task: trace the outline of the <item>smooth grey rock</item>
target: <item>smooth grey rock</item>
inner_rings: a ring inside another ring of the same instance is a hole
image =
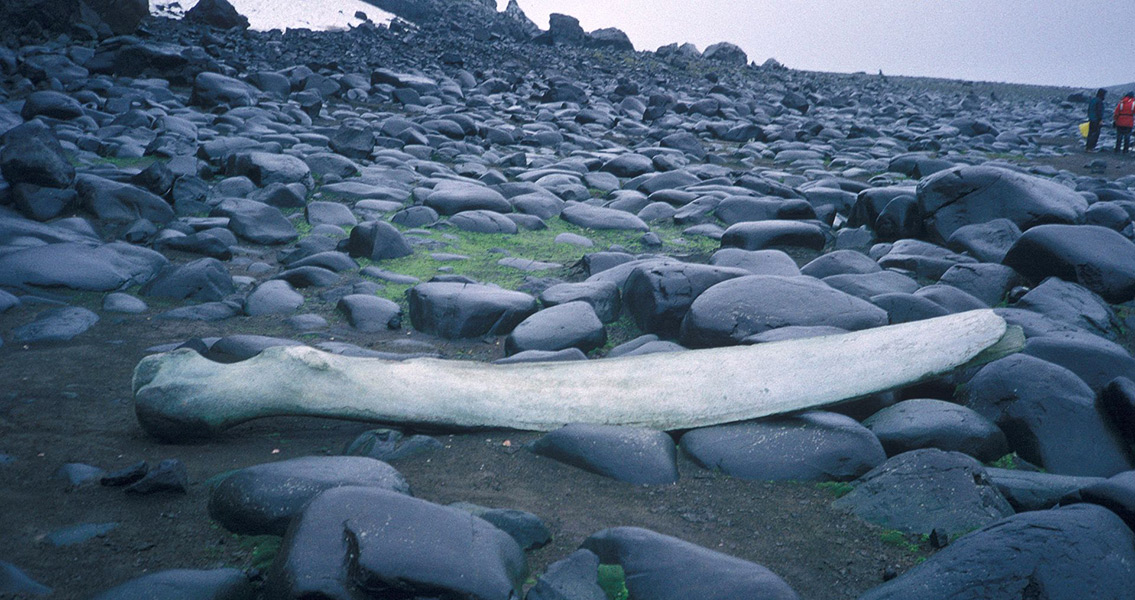
[[[535,298],[524,293],[505,290],[486,285],[449,282],[429,282],[412,287],[408,294],[411,322],[416,330],[450,339],[470,338],[488,335],[504,335],[537,310]]]
[[[410,487],[401,474],[385,462],[364,456],[309,456],[243,468],[224,478],[211,492],[208,505],[210,516],[230,531],[244,535],[284,535],[290,522],[301,514],[306,504],[325,490],[346,486],[372,487],[404,494],[410,494]]]
[[[447,182],[438,185],[424,200],[426,206],[435,210],[442,215],[453,215],[459,212],[470,210],[487,210],[502,213],[511,212],[512,206],[500,193],[490,188],[466,183]]]
[[[1024,283],[1024,279],[1012,269],[999,264],[987,263],[976,264],[958,264],[951,267],[939,278],[939,283],[952,286],[965,292],[980,300],[988,306],[996,306],[1002,302],[1010,290]]]
[[[1079,491],[1091,485],[1106,480],[1101,477],[1079,477],[1013,469],[987,468],[987,473],[994,484],[1016,510],[1021,512],[1052,509],[1063,500],[1078,496]]]
[[[1128,527],[1135,527],[1135,471],[1128,471],[1116,475],[1106,480],[1091,484],[1079,490],[1078,496],[1080,500],[1102,506],[1112,511],[1125,521]]]
[[[886,459],[886,454],[875,435],[849,417],[827,412],[808,412],[798,416],[770,419],[698,429],[686,433],[680,440],[681,449],[701,466],[741,478],[758,480],[849,481],[876,467]]]
[[[1014,303],[1013,307],[1033,311],[1060,323],[1111,339],[1116,339],[1122,327],[1114,310],[1098,296],[1083,286],[1054,277],[1050,277],[1027,293]]]
[[[794,260],[786,253],[780,250],[759,250],[751,251],[734,248],[723,248],[713,253],[709,260],[709,265],[742,269],[754,275],[796,276],[801,274],[801,270],[797,266]]]
[[[798,596],[784,580],[763,566],[693,544],[679,539],[636,527],[618,527],[595,532],[583,542],[582,548],[594,552],[603,564],[618,564],[623,568],[630,597],[657,600],[748,598],[759,598],[767,600],[797,600]]]
[[[541,519],[537,516],[529,512],[515,509],[489,508],[465,502],[457,502],[449,506],[461,509],[487,521],[508,534],[515,540],[522,550],[528,551],[544,546],[551,541],[551,534]]]
[[[992,598],[1044,598],[1055,600],[1086,598],[1121,600],[1135,585],[1135,536],[1116,515],[1100,506],[1077,505],[1051,510],[1023,513],[991,524],[954,542],[905,574],[862,595],[859,600],[986,600]]]
[[[359,224],[352,230],[347,247],[348,254],[353,257],[375,260],[393,259],[411,255],[414,251],[399,231],[391,225],[382,221],[370,221]]]
[[[337,311],[344,313],[352,327],[362,332],[371,333],[388,330],[400,329],[402,320],[402,309],[398,304],[390,300],[372,295],[360,294],[350,294],[340,299],[336,307]]]
[[[1135,378],[1135,358],[1121,345],[1091,334],[1081,333],[1070,333],[1059,335],[1035,337],[1028,340],[1023,352],[1027,354],[1066,368],[1073,372],[1098,394],[1114,380],[1118,378]]]
[[[96,595],[90,600],[132,600],[145,598],[147,600],[252,600],[255,596],[255,589],[244,572],[233,567],[209,570],[191,570],[185,569],[165,570],[135,578]]]
[[[358,220],[345,205],[333,202],[314,201],[308,203],[305,208],[305,215],[308,222],[311,226],[324,225],[332,225],[340,227],[353,227],[358,224]]]
[[[1009,219],[999,218],[986,222],[982,222],[961,226],[948,237],[947,246],[956,251],[965,252],[982,262],[991,263],[1001,263],[1010,249],[1021,238],[1021,231],[1015,223]]]
[[[158,275],[142,286],[138,293],[142,296],[194,300],[203,302],[220,300],[235,291],[231,276],[224,264],[214,258],[202,258],[183,265],[171,266],[162,269]]]
[[[208,109],[220,106],[227,106],[231,108],[254,105],[257,91],[250,85],[238,80],[214,72],[202,72],[195,77],[189,102],[190,106],[200,106]]]
[[[957,230],[966,225],[984,223],[1001,218],[1009,219],[1023,231],[1035,226],[1053,223],[1076,223],[1087,209],[1087,201],[1074,191],[1053,181],[1000,168],[984,166],[962,166],[936,173],[918,182],[917,193],[920,211],[925,217],[925,227],[937,243],[945,241]]]
[[[606,330],[591,305],[583,301],[573,301],[547,308],[528,317],[518,324],[507,337],[505,341],[505,349],[507,356],[529,350],[556,351],[574,347],[586,353],[604,345],[607,339]]]
[[[814,223],[798,221],[774,220],[761,221],[736,223],[727,228],[722,237],[721,242],[723,247],[735,247],[747,250],[757,250],[786,247],[798,247],[821,251],[826,243],[826,237],[822,228]]]
[[[899,293],[913,293],[919,290],[920,286],[916,280],[895,271],[881,271],[872,273],[856,274],[842,274],[825,277],[822,281],[829,286],[855,297],[866,300],[882,294]]]
[[[33,322],[16,328],[10,332],[11,340],[18,343],[61,342],[70,340],[86,331],[100,320],[98,315],[86,309],[79,307],[59,307],[46,310],[38,314]]]
[[[748,275],[748,271],[736,268],[686,263],[674,263],[640,266],[631,271],[624,284],[622,297],[625,308],[641,331],[669,337],[677,335],[680,326],[691,305],[704,291],[721,282]]]
[[[607,600],[608,596],[598,583],[599,558],[592,551],[580,549],[564,558],[549,565],[545,573],[539,576],[534,587],[529,590],[525,600]]]
[[[539,294],[539,300],[546,307],[551,307],[575,301],[584,301],[591,305],[599,319],[603,323],[610,323],[617,320],[622,309],[622,302],[618,286],[612,282],[604,281],[586,281],[575,283],[562,283],[551,286]]]
[[[888,321],[886,312],[871,304],[812,279],[800,277],[792,278],[755,275],[728,280],[709,288],[693,302],[681,326],[680,339],[683,345],[690,347],[703,347],[735,344],[751,335],[785,326],[832,326],[852,331],[885,325]]]
[[[920,448],[930,448],[967,454],[983,462],[991,462],[1008,453],[1008,447],[1004,434],[995,424],[969,408],[945,401],[930,399],[909,399],[883,409],[862,422],[878,437],[888,455],[892,456]]]
[[[168,264],[168,260],[157,252],[119,242],[98,246],[79,243],[55,243],[18,250],[0,256],[0,285],[19,287],[28,285],[44,287],[60,287],[88,291],[110,291],[149,282]]]
[[[52,594],[52,589],[37,582],[13,564],[5,561],[0,561],[0,594],[6,594],[36,596],[46,596]]]
[[[278,208],[262,203],[245,199],[227,199],[211,211],[211,216],[223,216],[229,219],[228,226],[237,236],[257,244],[273,245],[286,244],[294,241],[300,236],[295,227]]]
[[[574,225],[588,229],[608,230],[650,231],[649,226],[639,218],[633,214],[614,209],[598,207],[585,204],[573,204],[565,207],[560,214],[560,218]]]
[[[1110,303],[1117,304],[1135,299],[1135,243],[1113,230],[1103,227],[1088,225],[1043,225],[1029,230],[1010,248],[1002,263],[1012,268],[1035,284],[1051,276],[1077,283],[1098,294]]]
[[[893,457],[855,481],[853,490],[833,503],[835,507],[847,510],[876,525],[911,533],[929,534],[937,528],[952,536],[967,532],[1013,514],[1013,509],[989,479],[983,466],[975,459],[965,454],[928,448],[910,451]]]
[[[124,488],[125,494],[146,495],[163,492],[169,492],[187,494],[189,490],[189,485],[187,468],[179,459],[164,459],[156,467],[150,470],[139,480]]]
[[[497,212],[486,210],[469,210],[459,212],[449,217],[448,222],[459,229],[475,233],[496,234],[516,234],[519,230],[516,223],[504,215]]]
[[[300,600],[318,594],[333,598],[357,597],[367,590],[392,589],[406,595],[507,600],[518,596],[526,575],[525,556],[511,536],[485,521],[466,512],[377,488],[342,487],[325,491],[313,499],[290,530],[270,573],[265,593],[271,598]]]
[[[836,250],[820,256],[814,259],[799,270],[802,274],[821,279],[835,275],[878,273],[883,269],[873,260],[865,254],[852,250]]]
[[[131,223],[140,219],[145,219],[158,224],[168,223],[174,219],[175,213],[171,205],[159,196],[139,187],[88,174],[82,174],[76,177],[76,191],[83,208],[95,215],[98,219],[115,223]]]
[[[252,151],[232,155],[226,162],[226,173],[231,176],[246,176],[256,185],[262,187],[275,183],[289,184],[300,183],[310,190],[314,185],[310,167],[300,159],[293,156],[266,152]]]
[[[342,454],[349,456],[360,456],[386,462],[401,459],[436,450],[443,449],[444,445],[434,437],[418,434],[407,437],[400,431],[392,429],[374,429],[361,434],[348,444]]]
[[[1028,355],[1020,354],[996,360],[985,366],[964,386],[961,396],[969,407],[1004,429],[1010,448],[1026,460],[1056,474],[1107,477],[1132,468],[1132,461],[1123,441],[1110,425],[1096,402],[1096,394],[1079,378],[1067,369]]]
[[[257,286],[255,290],[249,294],[244,303],[244,311],[246,315],[255,316],[274,314],[284,314],[291,313],[300,308],[304,302],[303,295],[295,291],[290,284],[282,280],[269,280]]]
[[[558,430],[548,433],[531,444],[529,448],[532,452],[603,476],[633,484],[668,484],[677,481],[679,476],[676,464],[676,450],[673,440],[664,432],[640,428],[604,425],[570,424]]]

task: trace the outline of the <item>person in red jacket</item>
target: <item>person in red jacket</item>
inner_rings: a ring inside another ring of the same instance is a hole
[[[1135,92],[1128,92],[1119,102],[1114,112],[1114,123],[1117,133],[1115,153],[1119,155],[1122,146],[1122,153],[1127,153],[1130,148],[1130,140],[1133,127],[1135,127]]]

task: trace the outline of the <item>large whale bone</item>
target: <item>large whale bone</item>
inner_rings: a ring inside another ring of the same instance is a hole
[[[143,428],[156,437],[173,441],[212,436],[231,426],[266,416],[309,416],[444,428],[505,428],[548,432],[569,423],[617,424],[667,430],[685,429],[745,420],[818,407],[916,383],[968,365],[983,363],[1020,350],[1025,340],[1019,328],[1011,328],[991,310],[979,310],[927,320],[836,335],[755,345],[574,362],[527,363],[504,365],[425,358],[397,361],[334,355],[305,346],[273,347],[250,359],[232,364],[215,363],[188,349],[145,357],[136,367],[133,380],[136,415]]]

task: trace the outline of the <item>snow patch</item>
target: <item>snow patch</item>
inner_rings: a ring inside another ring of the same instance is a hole
[[[361,11],[375,24],[388,24],[396,16],[373,5],[357,0],[228,0],[238,11],[249,19],[251,29],[264,31],[273,29],[302,28],[314,30],[344,30],[364,22],[354,16]],[[198,0],[149,0],[151,14],[181,19],[185,12],[197,4]]]

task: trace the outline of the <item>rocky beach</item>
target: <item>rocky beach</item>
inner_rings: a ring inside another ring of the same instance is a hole
[[[792,69],[728,43],[637,48],[618,28],[587,32],[568,14],[538,27],[514,0],[503,11],[487,0],[369,0],[294,18],[247,0],[248,16],[225,1],[10,0],[0,7],[0,534],[0,598],[109,599],[687,600],[692,599],[1135,600],[1135,157],[1085,151],[1077,129],[1092,90]],[[271,17],[333,30],[275,29]]]

